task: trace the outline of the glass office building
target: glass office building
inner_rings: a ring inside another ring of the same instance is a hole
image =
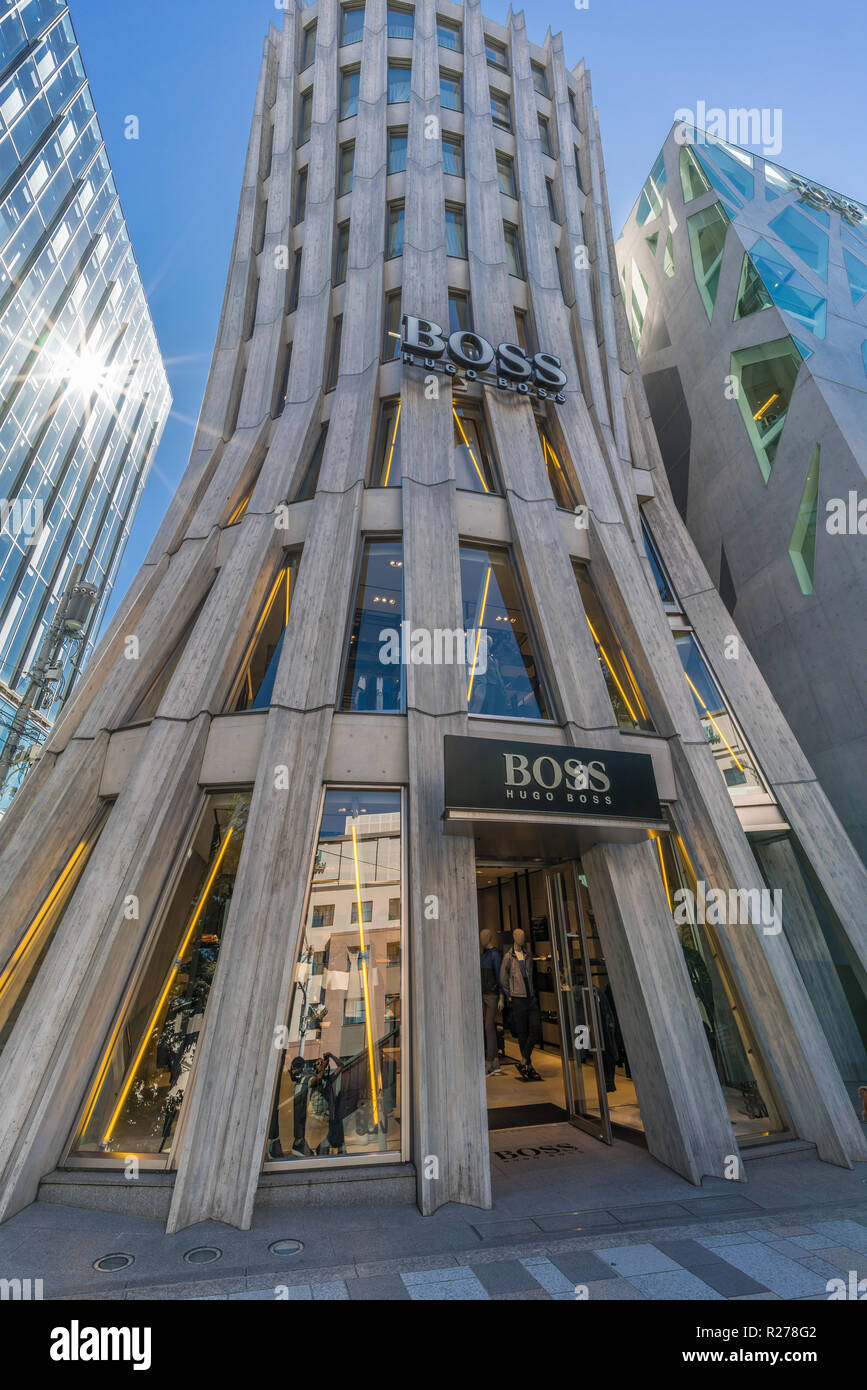
[[[0,749],[39,648],[70,582],[83,581],[93,596],[82,630],[62,643],[19,744],[21,754],[43,737],[90,655],[170,407],[170,391],[68,9],[60,0],[3,0],[0,4],[0,522]],[[0,810],[4,810],[28,763],[23,760],[10,772]]]
[[[638,362],[674,499],[705,564],[862,859],[867,857],[867,713],[863,655],[867,641],[867,562],[863,492],[867,450],[867,204],[784,167],[778,161],[680,122],[669,134],[616,245],[621,285]]]
[[[196,447],[143,569],[0,831],[0,1221],[55,1183],[65,1202],[111,1199],[182,1228],[208,1218],[248,1227],[258,1203],[415,1200],[425,1214],[451,1202],[490,1207],[496,1131],[568,1122],[605,1148],[633,1142],[689,1180],[738,1175],[747,1150],[799,1138],[842,1167],[867,1156],[856,1091],[867,1065],[864,999],[866,874],[745,646],[727,660],[732,621],[679,516],[662,466],[615,273],[599,136],[586,69],[567,67],[559,35],[532,42],[520,13],[501,25],[484,17],[479,1],[290,5],[266,39],[226,298]],[[511,1015],[497,1022],[496,978],[479,951],[486,942],[507,960]],[[123,633],[140,635],[140,660],[126,660]]]

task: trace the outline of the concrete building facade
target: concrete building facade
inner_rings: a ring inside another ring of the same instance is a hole
[[[0,769],[6,774],[2,752],[47,632],[57,622],[57,641],[21,716],[27,720],[16,743],[17,762],[0,781],[1,814],[91,653],[170,407],[170,391],[69,12],[63,0],[22,0],[4,5],[0,26]],[[75,582],[85,586],[88,610],[63,626],[63,595]]]
[[[867,682],[865,625],[867,497],[867,207],[766,159],[680,123],[672,129],[617,244],[618,263],[639,364],[673,494],[703,560],[862,859],[867,853]]]
[[[494,25],[475,3],[319,3],[288,8],[266,39],[223,314],[191,461],[144,565],[0,833],[1,1216],[39,1197],[163,1214],[173,1231],[210,1217],[246,1228],[259,1204],[409,1197],[427,1213],[450,1201],[491,1205],[488,1130],[564,1115],[605,1144],[632,1137],[694,1183],[710,1173],[743,1179],[742,1146],[801,1138],[844,1167],[867,1154],[854,1096],[866,1062],[858,1012],[866,962],[864,869],[744,644],[727,660],[734,628],[673,503],[634,358],[618,284],[597,119],[587,70],[567,68],[559,35],[532,44],[521,13]]]

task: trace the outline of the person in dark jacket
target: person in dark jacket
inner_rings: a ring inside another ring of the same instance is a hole
[[[493,933],[485,928],[480,933],[481,952],[480,957],[481,981],[486,1067],[486,1074],[492,1074],[501,1072],[498,1055],[496,1018],[498,1006],[503,993],[500,983],[500,974],[502,963],[502,954],[493,944]]]
[[[532,955],[525,949],[526,937],[522,929],[516,928],[513,934],[513,945],[503,957],[500,975],[500,983],[511,1004],[514,1031],[519,1043],[522,1059],[517,1069],[523,1080],[530,1081],[542,1080],[540,1074],[531,1066],[532,1049],[541,1041],[541,1019],[535,984],[535,975]]]

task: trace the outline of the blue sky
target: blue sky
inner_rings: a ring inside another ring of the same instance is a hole
[[[172,387],[175,402],[111,599],[116,607],[141,562],[187,462],[220,312],[264,36],[269,22],[282,19],[271,0],[150,0],[138,6],[114,0],[70,0],[70,8]],[[536,0],[526,8],[529,37],[542,41],[546,27],[563,31],[567,61],[588,63],[600,116],[614,228],[619,231],[679,107],[778,107],[782,113],[781,164],[867,202],[867,164],[863,152],[867,85],[863,71],[867,44],[867,8],[853,0],[729,0],[723,5],[686,5],[683,0],[593,0],[577,10],[571,0]],[[140,140],[124,139],[124,120],[133,113],[140,121]],[[504,20],[508,4],[487,0],[483,7],[488,18]]]

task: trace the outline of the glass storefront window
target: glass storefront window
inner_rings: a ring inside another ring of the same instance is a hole
[[[675,634],[675,642],[700,721],[720,772],[728,788],[731,799],[737,804],[738,799],[765,789],[752,757],[691,632]]]
[[[114,1027],[96,1073],[72,1149],[73,1157],[142,1155],[168,1158],[193,1066],[233,893],[250,804],[249,791],[209,795],[168,908]]]
[[[761,1141],[785,1128],[742,1008],[738,1005],[716,941],[716,928],[697,919],[698,884],[684,842],[673,826],[671,833],[654,839],[660,871],[705,1033],[735,1136],[740,1144]]]
[[[97,842],[109,810],[104,807],[98,814],[68,859],[24,934],[0,970],[0,1054],[4,1048],[27,998],[68,904]]]
[[[385,633],[400,633],[403,605],[403,562],[402,543],[398,540],[365,542],[350,634],[341,708],[346,712],[402,712],[404,701],[403,664],[394,659],[396,640],[390,642]]]
[[[402,852],[400,791],[328,789],[326,793],[285,1029],[278,1039],[282,1053],[265,1161],[277,1161],[397,1153],[401,1148],[402,1107],[401,1024],[403,938],[401,902]]]
[[[461,544],[460,551],[463,627],[476,634],[477,644],[473,663],[468,673],[467,702],[469,713],[494,717],[514,717],[530,719],[548,719],[549,710],[508,551]],[[487,651],[480,648],[486,636]]]
[[[575,573],[587,622],[596,650],[611,702],[619,727],[654,731],[654,727],[625,654],[585,566],[575,565]]]
[[[289,617],[293,565],[291,561],[281,568],[274,580],[262,610],[238,679],[233,696],[228,703],[227,712],[268,709]]]
[[[766,287],[777,306],[790,315],[819,338],[825,338],[827,311],[826,299],[814,292],[804,277],[764,238],[759,238],[751,248],[750,255]]]
[[[738,405],[765,482],[769,479],[802,358],[790,337],[733,352],[731,358],[731,374],[739,384],[737,396]]]

